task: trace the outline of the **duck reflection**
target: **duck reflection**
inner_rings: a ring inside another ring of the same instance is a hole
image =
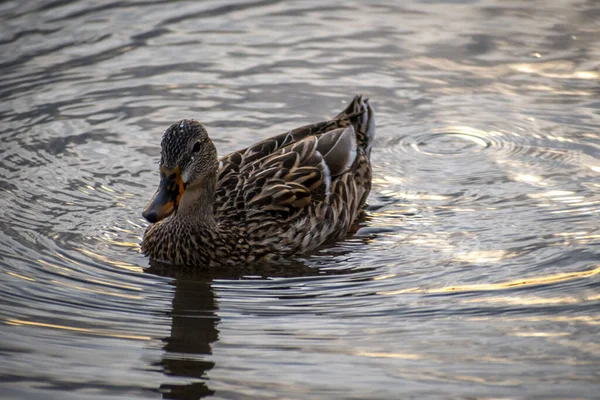
[[[165,339],[164,354],[160,365],[165,375],[185,380],[187,383],[169,383],[161,384],[158,390],[165,399],[198,399],[215,394],[208,384],[206,375],[216,364],[210,360],[213,345],[219,338],[218,326],[221,319],[217,316],[218,304],[212,286],[213,279],[226,279],[237,280],[249,277],[258,278],[276,277],[280,278],[291,277],[351,274],[353,270],[331,270],[323,269],[320,261],[308,263],[304,259],[276,264],[258,265],[216,270],[185,269],[181,267],[152,262],[145,272],[157,275],[172,277],[175,291],[170,314],[172,318],[171,335]],[[347,249],[333,247],[321,253],[333,257],[342,256],[351,252]],[[365,243],[370,239],[361,238]]]
[[[173,383],[166,383],[161,385],[159,389],[164,399],[199,399],[214,394],[205,381],[207,372],[214,367],[214,362],[209,360],[212,344],[218,340],[218,327],[219,319],[216,314],[217,306],[210,280],[195,280],[188,278],[178,277],[173,282],[175,289],[171,312],[172,322],[171,335],[165,339],[164,353],[161,365],[165,375],[186,379],[194,382],[181,384]]]
[[[193,382],[179,384],[175,383],[161,384],[159,390],[164,399],[199,399],[214,394],[207,384],[206,377],[207,372],[214,367],[214,362],[209,360],[212,344],[218,340],[218,325],[220,320],[217,315],[218,305],[211,285],[213,278],[232,279],[239,279],[249,275],[261,276],[286,276],[319,275],[318,269],[301,264],[295,264],[263,266],[258,269],[247,267],[242,270],[214,271],[193,271],[153,262],[145,272],[175,278],[173,283],[175,291],[170,314],[172,318],[171,335],[164,339],[165,345],[163,358],[160,364],[165,375],[186,379]]]

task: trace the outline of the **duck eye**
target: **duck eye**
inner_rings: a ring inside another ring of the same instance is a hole
[[[200,150],[200,146],[201,148],[200,142],[196,142],[193,147],[192,150],[193,153],[198,153]]]

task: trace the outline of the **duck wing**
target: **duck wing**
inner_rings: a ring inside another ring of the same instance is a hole
[[[362,162],[356,162],[359,151],[362,159],[369,148],[375,127],[370,126],[372,119],[372,110],[366,101],[357,96],[344,111],[334,119],[304,126],[257,143],[247,148],[230,154],[220,160],[215,206],[215,213],[218,220],[245,220],[253,216],[268,215],[280,220],[289,220],[297,216],[311,203],[328,203],[332,188],[341,176]]]

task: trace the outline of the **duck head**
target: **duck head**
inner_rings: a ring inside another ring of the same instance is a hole
[[[141,215],[151,223],[155,223],[177,212],[187,191],[198,190],[207,176],[214,176],[218,165],[216,148],[210,139],[204,126],[196,120],[183,120],[172,125],[164,132],[161,144],[160,179],[158,190]]]

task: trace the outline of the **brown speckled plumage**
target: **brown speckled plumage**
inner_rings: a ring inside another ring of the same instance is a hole
[[[373,111],[367,100],[357,96],[341,114],[331,120],[301,127],[258,143],[217,160],[216,151],[203,126],[193,120],[185,120],[171,126],[163,136],[161,164],[169,168],[179,167],[185,189],[182,198],[171,215],[153,224],[147,229],[141,246],[144,253],[156,260],[198,267],[270,261],[311,252],[322,244],[345,236],[365,203],[371,187],[370,149],[375,131]]]

